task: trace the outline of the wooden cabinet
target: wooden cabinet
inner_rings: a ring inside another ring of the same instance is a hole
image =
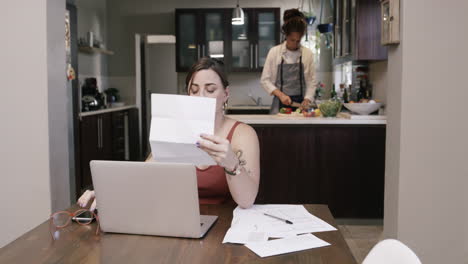
[[[320,179],[318,176],[320,165],[318,162],[319,157],[318,142],[313,135],[316,133],[317,128],[311,127],[284,127],[254,126],[259,138],[260,150],[260,166],[261,170],[260,187],[257,202],[262,203],[320,203]]]
[[[138,160],[138,149],[139,143],[138,136],[138,109],[130,109],[128,110],[118,111],[92,115],[82,117],[80,123],[80,153],[81,175],[77,176],[76,189],[79,197],[84,190],[92,185],[92,181],[89,163],[92,160]],[[130,131],[136,129],[137,131]]]
[[[337,64],[353,60],[371,61],[387,59],[387,48],[381,45],[381,14],[379,2],[374,0],[335,0],[335,28],[334,63]]]
[[[337,125],[329,126],[324,125],[306,126],[280,126],[254,125],[255,129],[259,138],[261,155],[261,179],[259,192],[256,203],[282,203],[293,204],[314,203],[327,204],[335,217],[377,218],[383,216],[384,182],[385,142],[385,126],[341,126]]]
[[[111,114],[92,115],[83,117],[80,124],[81,148],[81,161],[82,165],[81,172],[82,172],[81,179],[81,187],[86,188],[84,187],[89,186],[92,184],[89,163],[92,160],[105,160],[110,158],[111,152],[109,149],[109,137],[104,138],[104,131],[110,130]]]
[[[261,71],[265,62],[267,54],[270,48],[276,45],[280,42],[280,32],[279,23],[280,19],[279,8],[244,8],[245,16],[245,21],[244,25],[231,25],[232,9],[176,9],[176,71],[181,72],[188,71],[192,64],[202,57],[206,56],[219,59],[224,62],[227,71]]]
[[[381,19],[382,23],[381,30],[381,45],[395,44],[399,44],[399,0],[381,0]]]

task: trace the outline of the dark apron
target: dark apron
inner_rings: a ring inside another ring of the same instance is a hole
[[[305,85],[303,68],[302,61],[302,56],[301,56],[298,63],[286,64],[282,58],[281,62],[278,66],[277,75],[275,86],[280,88],[280,92],[281,91],[290,97],[292,101],[300,103],[304,100],[303,89]],[[282,104],[278,97],[274,96],[272,106],[270,110],[270,114],[274,114],[278,113],[281,107],[289,107],[294,111],[297,109],[294,107]]]

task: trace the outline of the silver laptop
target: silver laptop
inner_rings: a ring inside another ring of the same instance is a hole
[[[90,162],[92,178],[95,190],[101,228],[105,232],[166,236],[177,237],[199,238],[203,237],[216,220],[217,216],[200,215],[196,171],[194,165],[183,164],[148,162],[104,161],[94,161]]]

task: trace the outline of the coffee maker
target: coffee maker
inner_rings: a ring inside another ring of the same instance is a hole
[[[86,78],[84,83],[81,88],[82,96],[81,103],[82,101],[82,111],[89,111],[98,110],[102,108],[105,108],[105,103],[104,96],[98,91],[97,82],[96,78]]]

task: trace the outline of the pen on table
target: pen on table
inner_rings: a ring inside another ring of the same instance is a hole
[[[294,223],[290,221],[286,219],[285,219],[272,215],[265,213],[264,214],[264,215],[277,219],[281,221],[283,221],[288,224],[292,224]]]

